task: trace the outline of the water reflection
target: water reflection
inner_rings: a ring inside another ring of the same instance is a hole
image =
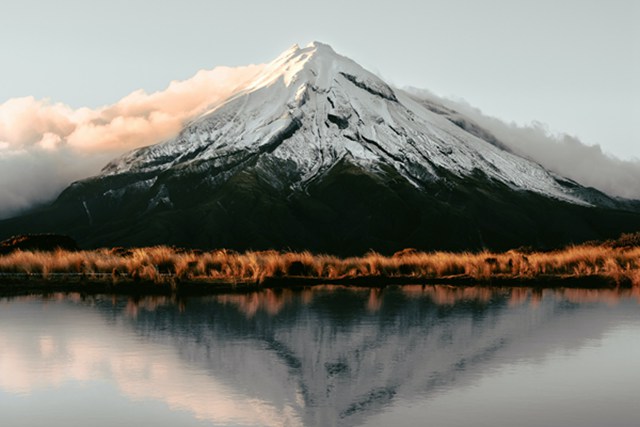
[[[466,288],[439,286],[406,286],[399,288],[349,290],[337,287],[320,287],[298,291],[285,290],[184,300],[158,297],[135,300],[120,297],[64,295],[16,298],[0,302],[0,389],[8,393],[29,395],[41,390],[58,388],[71,381],[87,382],[110,381],[128,398],[138,401],[151,399],[161,401],[174,410],[189,411],[195,418],[220,425],[294,426],[301,425],[364,425],[374,422],[376,416],[398,405],[430,399],[448,391],[473,384],[488,373],[499,372],[510,363],[537,363],[553,352],[577,350],[624,322],[637,322],[639,290],[553,290]]]

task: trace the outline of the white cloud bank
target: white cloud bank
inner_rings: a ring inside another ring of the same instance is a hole
[[[66,105],[28,97],[11,99],[0,105],[0,218],[7,217],[21,210],[52,199],[63,189],[73,181],[96,174],[111,159],[134,148],[151,144],[172,137],[179,131],[183,124],[232,94],[247,81],[251,79],[263,68],[262,64],[236,68],[220,67],[208,71],[202,70],[188,80],[172,82],[165,90],[149,94],[141,90],[133,92],[114,104],[96,109],[85,108],[73,109]]]
[[[593,187],[610,195],[633,199],[640,199],[640,160],[622,160],[605,153],[599,145],[590,146],[583,143],[577,138],[566,134],[552,134],[544,124],[536,122],[526,126],[520,126],[514,123],[507,123],[496,118],[485,115],[482,111],[470,105],[465,100],[453,100],[439,97],[425,90],[410,88],[409,92],[420,98],[435,102],[458,112],[472,120],[481,127],[489,131],[501,142],[516,154],[534,161],[551,171],[575,181],[585,186]]]

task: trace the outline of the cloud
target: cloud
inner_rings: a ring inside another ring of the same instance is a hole
[[[545,124],[537,122],[524,126],[506,122],[483,114],[481,110],[471,106],[466,101],[441,98],[425,90],[409,88],[410,93],[422,99],[438,103],[467,117],[483,128],[489,131],[502,143],[514,153],[534,161],[549,170],[586,186],[593,187],[610,195],[633,199],[640,199],[640,160],[621,160],[604,152],[599,145],[590,146],[583,143],[576,137],[565,134],[553,134]]]
[[[188,80],[171,82],[165,90],[149,94],[141,90],[131,93],[114,104],[95,109],[85,108],[74,109],[64,104],[27,97],[11,99],[0,105],[0,214],[0,218],[15,214],[19,211],[50,200],[73,181],[94,175],[111,159],[131,149],[155,143],[173,137],[185,123],[231,95],[241,86],[262,70],[262,64],[236,68],[220,67],[210,70],[202,70]]]

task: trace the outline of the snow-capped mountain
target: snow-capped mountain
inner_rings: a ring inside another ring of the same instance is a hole
[[[0,223],[0,231],[12,232],[27,230],[68,232],[87,245],[112,245],[171,244],[206,247],[309,249],[354,254],[371,249],[390,251],[406,247],[460,249],[530,245],[545,247],[608,236],[640,228],[638,209],[633,203],[614,199],[553,174],[537,164],[507,151],[499,140],[460,113],[391,86],[350,59],[340,55],[327,45],[315,42],[303,48],[293,46],[264,67],[260,75],[190,123],[173,139],[130,152],[108,164],[98,176],[72,184],[50,207],[28,216]]]
[[[590,204],[566,187],[539,165],[510,153],[466,131],[401,90],[392,88],[379,78],[348,58],[339,55],[328,45],[315,42],[303,48],[293,46],[268,65],[260,76],[230,99],[190,123],[175,139],[133,151],[107,165],[102,172],[105,176],[132,173],[158,173],[171,169],[187,172],[218,169],[229,171],[223,176],[213,178],[219,180],[257,159],[257,166],[267,174],[271,172],[270,163],[277,163],[291,171],[290,179],[285,184],[300,189],[344,158],[374,173],[382,165],[389,165],[415,187],[441,179],[438,169],[444,169],[462,177],[480,172],[515,189],[527,190],[579,204]]]

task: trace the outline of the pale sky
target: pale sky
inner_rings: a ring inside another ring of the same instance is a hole
[[[201,69],[267,62],[294,43],[304,45],[313,40],[323,41],[399,87],[412,86],[427,89],[441,96],[461,98],[485,113],[515,123],[543,122],[553,131],[568,133],[591,145],[600,144],[604,150],[623,159],[640,158],[640,2],[636,0],[539,0],[437,1],[395,0],[386,2],[339,0],[309,1],[117,0],[101,1],[79,0],[3,0],[0,6],[0,104],[14,97],[32,96],[70,105],[96,107],[114,102],[138,88],[151,92],[165,88],[170,81],[187,79]]]

